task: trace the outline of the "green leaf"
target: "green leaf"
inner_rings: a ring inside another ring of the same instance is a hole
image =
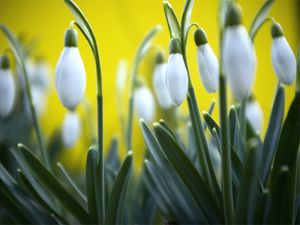
[[[253,143],[246,161],[245,167],[244,167],[240,186],[238,191],[238,195],[236,209],[235,213],[236,217],[235,219],[237,224],[254,224],[254,219],[255,211],[257,203],[259,187],[259,171],[261,159],[261,147],[262,147],[256,138]]]
[[[127,189],[129,182],[129,178],[132,165],[132,151],[129,151],[118,174],[115,182],[113,186],[112,191],[110,196],[105,220],[106,220],[106,224],[124,224],[123,217],[125,205],[125,197]]]
[[[215,100],[211,100],[213,101],[211,102],[207,112],[208,112],[209,115],[212,115],[215,105],[216,101]],[[205,121],[203,123],[204,131],[206,129],[207,125]]]
[[[190,23],[190,20],[194,3],[194,0],[186,0],[182,16],[181,21],[181,30],[180,28],[181,34],[181,38],[183,44],[186,45],[188,35],[188,31]]]
[[[98,165],[98,152],[95,148],[91,147],[88,152],[86,164],[86,190],[88,201],[88,208],[90,220],[91,223],[94,224],[98,223],[98,216],[99,205],[97,205],[97,201],[98,197],[96,192],[98,191],[97,189],[97,185]]]
[[[261,26],[264,22],[271,8],[271,7],[275,1],[276,0],[266,0],[265,2],[259,11],[256,15],[251,25],[249,32],[250,37],[253,42],[255,42],[254,41],[256,34]]]
[[[110,145],[107,156],[106,157],[105,162],[105,166],[110,168],[114,171],[118,171],[120,167],[120,161],[118,153],[118,139],[114,137],[111,142]]]
[[[169,30],[170,35],[171,39],[172,37],[180,39],[181,38],[180,33],[180,28],[178,20],[172,7],[168,1],[166,0],[163,1],[163,6],[167,22]]]
[[[209,113],[205,112],[203,112],[203,116],[205,121],[208,126],[209,129],[211,133],[213,133],[213,129],[215,128],[219,138],[220,136],[220,128],[219,126],[211,116]]]
[[[65,220],[65,219],[60,216],[52,207],[52,206],[47,203],[43,198],[44,197],[40,196],[24,173],[19,168],[18,171],[17,171],[22,185],[31,195],[39,204],[41,206],[45,209],[50,213],[55,215],[56,218],[64,224],[68,224]]]
[[[75,183],[70,176],[64,167],[61,163],[57,163],[57,165],[59,168],[63,176],[69,185],[79,197],[81,202],[85,205],[87,204],[87,200],[85,195]]]
[[[186,218],[191,218],[188,220],[196,222],[198,220],[199,223],[199,218],[197,218],[197,215],[203,215],[202,211],[197,204],[191,193],[187,188],[178,175],[174,170],[171,164],[163,152],[161,147],[152,133],[150,129],[142,119],[141,121],[141,125],[144,138],[146,144],[149,150],[151,158],[154,162],[155,166],[159,169],[160,174],[166,185],[165,192],[171,192],[174,200],[177,204],[181,206],[181,212],[173,212],[173,214],[177,214],[181,216],[180,221],[186,222]],[[201,223],[206,223],[206,217]],[[166,206],[173,207],[168,205]]]
[[[76,19],[77,23],[76,25],[77,25],[85,37],[89,44],[93,52],[93,54],[95,54],[95,50],[96,44],[95,46],[96,41],[91,28],[84,14],[76,4],[71,0],[64,0],[66,4],[69,8]]]
[[[165,129],[160,124],[155,124],[154,130],[157,138],[162,147],[162,149],[175,170],[178,174],[184,183],[188,188],[200,206],[203,211],[209,222],[214,223],[223,223],[222,213],[218,205],[215,201],[214,198],[207,185],[202,178],[190,161],[183,152],[178,145]]]
[[[279,87],[274,101],[272,110],[269,122],[269,124],[264,141],[263,146],[263,154],[262,161],[264,162],[262,165],[260,176],[263,184],[266,184],[269,174],[273,160],[273,159],[278,142],[281,130],[282,122],[284,113],[284,109],[285,95],[283,87]]]
[[[29,167],[31,171],[36,177],[65,207],[67,209],[82,223],[89,223],[89,216],[85,210],[59,182],[45,167],[25,146],[19,144],[18,147],[22,156]]]

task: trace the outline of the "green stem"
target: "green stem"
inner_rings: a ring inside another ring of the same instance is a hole
[[[246,141],[246,113],[247,99],[243,99],[245,100],[242,100],[240,108],[240,113],[239,117],[240,121],[240,129],[241,135],[244,141]]]
[[[227,102],[225,78],[224,78],[223,74],[220,74],[219,81],[219,85],[220,91],[219,95],[220,105],[220,110],[221,132],[221,144],[222,148],[221,155],[222,163],[221,161],[222,167],[222,182],[223,190],[222,188],[223,200],[223,204],[225,219],[226,224],[233,224],[233,217],[234,213],[233,208],[233,200],[232,185],[231,162],[230,138],[229,135],[229,127],[227,117]]]

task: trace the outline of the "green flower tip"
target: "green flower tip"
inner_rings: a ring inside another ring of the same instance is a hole
[[[65,38],[64,43],[65,47],[77,47],[78,45],[78,38],[77,31],[73,28],[68,28],[65,32]]]
[[[240,6],[238,4],[234,3],[229,7],[228,11],[227,9],[226,22],[226,26],[236,26],[242,24],[242,10]]]
[[[3,69],[9,69],[10,65],[8,56],[4,54],[4,55],[1,56],[0,61],[0,68]]]
[[[156,55],[155,60],[155,64],[162,64],[164,61],[164,55],[162,51],[159,51]]]
[[[271,28],[271,32],[272,38],[276,38],[280,37],[284,35],[283,30],[280,24],[278,23],[273,23]]]
[[[172,38],[170,41],[169,48],[169,52],[170,54],[174,54],[177,53],[182,54],[181,46],[180,41],[178,38]]]
[[[199,29],[195,30],[194,35],[194,40],[196,45],[198,46],[203,45],[208,43],[205,31],[201,28],[197,28]]]

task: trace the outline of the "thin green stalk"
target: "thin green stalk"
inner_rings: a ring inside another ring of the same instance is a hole
[[[229,126],[227,118],[227,106],[226,85],[224,75],[220,73],[219,82],[219,86],[220,90],[219,94],[220,106],[220,110],[221,132],[221,143],[222,149],[221,156],[222,162],[221,160],[222,170],[222,184],[223,204],[225,219],[226,224],[233,224],[233,217],[234,213],[233,206],[232,180],[231,167],[231,154],[230,143],[229,130]]]
[[[240,113],[239,117],[240,123],[240,131],[244,141],[245,139],[246,141],[246,111],[247,103],[247,99],[243,99],[245,100],[242,100],[240,108]]]
[[[19,66],[20,66],[25,79],[25,89],[30,106],[30,110],[32,117],[33,122],[35,131],[38,141],[39,148],[41,152],[41,154],[43,161],[49,170],[51,170],[51,165],[48,156],[46,152],[45,144],[43,138],[40,127],[35,108],[32,98],[31,88],[29,83],[28,74],[25,65],[24,59],[25,59],[24,55],[23,50],[15,37],[11,31],[4,25],[0,24],[0,29],[2,30],[11,46],[12,46],[12,51],[15,58]]]

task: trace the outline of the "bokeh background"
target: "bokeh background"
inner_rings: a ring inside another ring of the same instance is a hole
[[[162,6],[162,0],[107,0],[75,0],[85,13],[95,33],[99,46],[103,76],[104,98],[104,129],[105,147],[107,148],[113,135],[118,137],[123,147],[117,110],[115,85],[117,65],[121,59],[127,59],[130,67],[137,47],[147,32],[154,26],[161,23],[163,30],[155,39],[155,43],[160,45],[167,51],[169,36]],[[28,41],[35,40],[35,46],[32,57],[41,55],[49,61],[52,67],[51,81],[53,86],[47,98],[47,107],[45,112],[41,117],[42,128],[46,138],[50,137],[54,130],[61,125],[66,110],[59,101],[54,85],[54,72],[56,63],[63,47],[64,32],[74,18],[62,0],[0,0],[0,22],[5,24],[16,34],[22,34]],[[270,24],[266,24],[258,34],[255,43],[258,62],[256,79],[254,87],[255,96],[263,108],[265,123],[264,130],[261,135],[264,136],[270,113],[277,82],[271,63],[271,47]],[[300,0],[277,0],[273,6],[270,15],[276,19],[282,26],[286,36],[295,54],[300,38],[299,14],[300,10]],[[217,55],[219,51],[218,34],[218,0],[195,0],[194,8],[191,22],[195,21],[206,30],[210,44]],[[80,33],[79,40],[79,47],[85,64],[87,75],[86,99],[91,103],[94,120],[96,116],[96,81],[94,60],[88,45]],[[218,95],[206,93],[200,81],[196,63],[196,49],[191,34],[188,43],[188,58],[193,82],[196,92],[199,105],[201,110],[206,110],[213,99],[218,99]],[[84,166],[88,147],[86,142],[81,138],[73,149],[65,150],[61,157],[64,164],[76,171],[80,171]],[[245,26],[249,28],[254,17],[264,1],[260,0],[239,0],[243,9]],[[133,148],[137,165],[141,163],[144,147],[137,116],[135,118]],[[152,87],[151,80],[154,62],[153,52],[144,59],[139,71],[148,81],[148,85]],[[181,16],[184,0],[169,0],[178,16]],[[291,102],[294,92],[294,85],[286,88],[286,112]],[[1,33],[0,38],[0,53],[7,48],[7,43]],[[85,124],[87,123],[87,117],[80,106],[79,111]],[[187,107],[185,102],[179,109],[182,114],[187,113]],[[213,115],[218,121],[218,103]],[[125,108],[127,106],[128,96],[124,95]],[[121,147],[121,155],[124,155],[125,149]],[[162,116],[157,112],[157,120]]]

